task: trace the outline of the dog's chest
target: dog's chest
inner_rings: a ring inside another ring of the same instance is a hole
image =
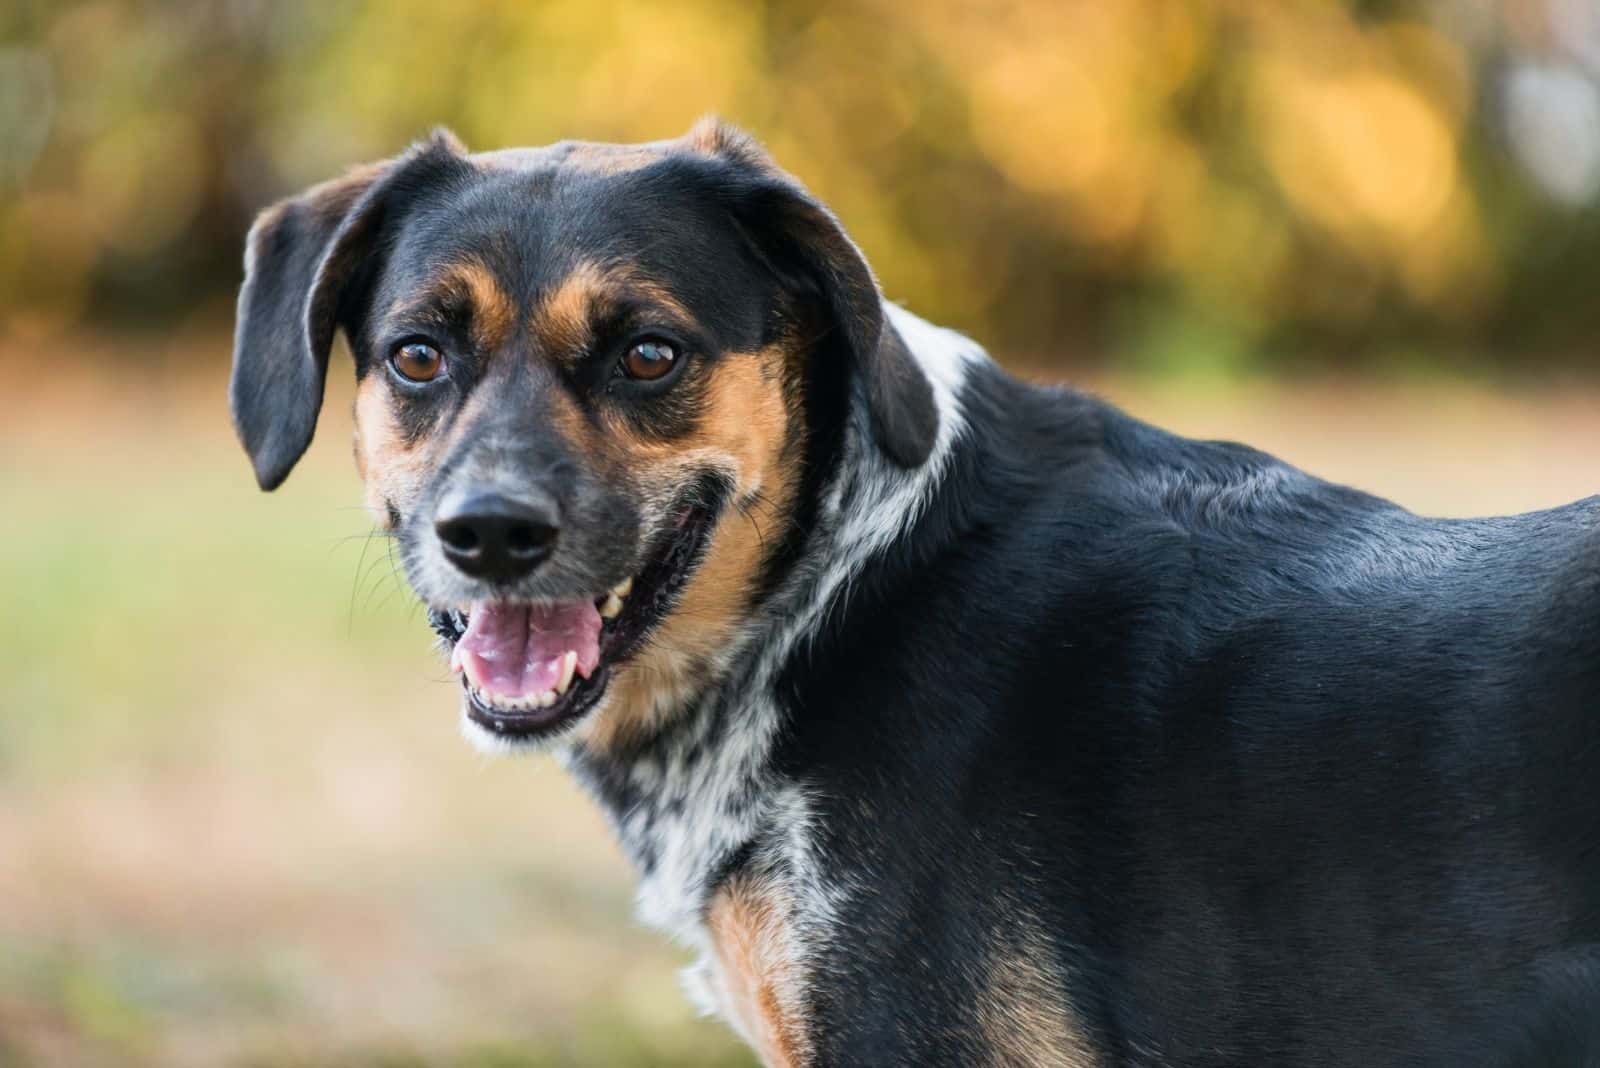
[[[811,845],[812,809],[804,790],[773,772],[770,755],[779,717],[775,702],[762,695],[720,705],[708,701],[684,720],[679,731],[622,767],[570,750],[563,760],[602,801],[622,846],[640,875],[635,908],[641,920],[697,952],[699,959],[682,974],[686,990],[701,1010],[724,1018],[768,1065],[789,1068],[815,1063],[805,1025],[811,965],[830,926],[832,905],[843,897],[828,891]]]
[[[712,882],[737,856],[749,854],[759,841],[789,851],[783,844],[796,828],[798,805],[786,800],[787,793],[769,770],[768,754],[777,714],[765,701],[756,701],[718,715],[702,712],[683,734],[647,757],[635,760],[619,775],[597,783],[623,847],[640,874],[636,903],[641,920],[686,944],[703,949]]]

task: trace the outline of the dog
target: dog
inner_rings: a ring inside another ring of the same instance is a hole
[[[1313,477],[1243,445],[1177,438],[1085,394],[1011,379],[974,343],[889,303],[839,221],[742,131],[708,119],[677,139],[640,145],[574,143],[472,154],[446,132],[264,211],[248,236],[230,392],[233,421],[263,489],[279,485],[312,439],[335,332],[348,336],[357,377],[355,453],[369,508],[389,534],[462,683],[462,730],[492,752],[551,750],[599,802],[639,875],[639,915],[700,954],[688,977],[696,999],[727,1020],[768,1065],[1324,1066],[1329,1065],[1600,1064],[1600,497],[1521,517],[1438,521]]]

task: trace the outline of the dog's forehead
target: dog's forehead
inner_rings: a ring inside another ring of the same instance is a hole
[[[636,144],[564,142],[542,147],[504,149],[471,155],[472,177],[438,202],[448,221],[442,231],[460,244],[501,247],[499,251],[565,267],[563,260],[589,261],[610,256],[651,257],[671,262],[686,245],[704,253],[731,232],[705,196],[698,196],[689,155],[676,140]]]
[[[435,191],[395,234],[385,275],[390,306],[400,307],[419,294],[459,291],[462,264],[486,277],[521,316],[531,314],[557,290],[588,289],[595,303],[641,292],[669,293],[699,316],[734,328],[765,295],[736,229],[705,196],[697,196],[692,175],[671,165],[685,155],[677,141],[630,145],[566,142],[546,147],[506,149],[469,156],[474,171],[466,181]]]
[[[544,155],[544,150],[506,150],[528,154],[523,165],[475,166],[468,178],[424,192],[420,205],[394,236],[395,250],[403,261],[418,262],[424,267],[470,259],[501,273],[519,272],[535,282],[570,271],[577,263],[646,254],[637,199],[617,181],[575,171]],[[686,205],[674,205],[653,196],[653,224],[671,231]]]

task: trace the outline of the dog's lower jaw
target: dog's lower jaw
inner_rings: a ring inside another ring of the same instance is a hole
[[[597,702],[584,713],[550,731],[533,736],[510,736],[493,730],[474,718],[469,695],[462,693],[459,726],[461,735],[476,751],[489,756],[537,754],[551,752],[565,763],[573,752],[609,751],[617,739],[629,740],[635,734],[618,722],[640,728],[670,722],[686,715],[719,680],[700,674],[694,678],[661,671],[654,658],[648,663],[631,663],[600,669],[612,674]],[[647,672],[653,680],[648,688],[635,686],[636,675]],[[638,696],[641,689],[645,700],[641,703]]]
[[[477,752],[486,756],[534,755],[559,748],[582,724],[599,711],[599,706],[580,720],[559,726],[549,732],[533,737],[512,737],[495,732],[473,718],[470,696],[461,693],[458,729],[463,739]],[[606,698],[601,697],[600,707],[604,706]]]

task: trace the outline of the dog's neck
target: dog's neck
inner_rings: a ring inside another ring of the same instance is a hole
[[[703,906],[717,876],[743,857],[768,865],[782,865],[796,878],[809,869],[806,783],[777,773],[771,755],[785,712],[773,689],[780,670],[831,612],[844,611],[850,582],[866,563],[908,530],[938,483],[963,424],[958,397],[970,363],[988,359],[975,343],[893,306],[886,306],[886,324],[897,330],[931,384],[939,413],[938,436],[929,458],[911,471],[894,465],[874,443],[863,389],[854,388],[837,470],[823,488],[815,524],[799,562],[762,608],[762,623],[743,632],[719,677],[646,743],[623,752],[586,747],[580,739],[558,752],[563,762],[600,801],[641,878],[637,902],[642,919],[703,951]]]

